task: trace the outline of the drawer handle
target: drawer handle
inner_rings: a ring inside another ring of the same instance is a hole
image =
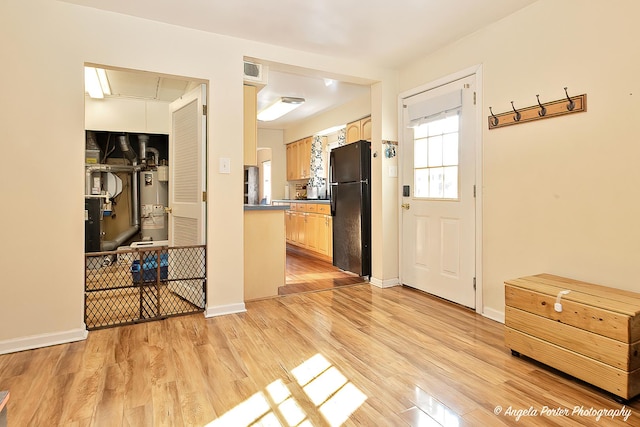
[[[563,310],[562,303],[561,305],[561,300],[562,296],[570,293],[572,291],[568,290],[563,290],[558,293],[555,304],[554,303],[554,308],[556,312],[562,312]]]

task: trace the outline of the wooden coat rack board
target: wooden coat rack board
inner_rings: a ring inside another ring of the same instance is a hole
[[[505,112],[495,115],[490,108],[491,115],[488,118],[489,130],[501,127],[554,117],[558,116],[586,111],[587,107],[587,94],[570,97],[567,92],[567,88],[565,88],[566,98],[545,103],[540,103],[539,95],[536,95],[539,104],[521,109],[515,109],[512,100],[512,111]]]

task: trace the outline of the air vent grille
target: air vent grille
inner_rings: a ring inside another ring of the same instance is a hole
[[[267,84],[268,74],[268,66],[261,64],[248,61],[244,61],[244,67],[243,78],[245,83],[252,85],[261,85],[263,86]]]
[[[260,64],[257,64],[249,62],[244,62],[244,73],[245,77],[251,77],[259,79],[260,77],[261,72],[261,68]]]

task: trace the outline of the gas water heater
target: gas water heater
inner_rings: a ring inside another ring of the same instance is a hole
[[[140,171],[140,179],[141,229],[142,241],[151,240],[155,241],[168,239],[168,215],[165,210],[168,205],[168,166],[158,166],[156,170],[146,170]]]

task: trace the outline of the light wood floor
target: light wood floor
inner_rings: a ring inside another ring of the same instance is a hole
[[[0,356],[0,390],[10,389],[8,408],[9,426],[93,425],[98,426],[205,426],[246,426],[259,419],[266,426],[271,419],[283,425],[317,426],[340,425],[383,426],[463,426],[538,425],[581,426],[640,425],[640,402],[632,402],[629,420],[591,416],[542,416],[543,407],[573,411],[575,406],[596,410],[620,410],[621,406],[604,393],[529,360],[512,357],[503,344],[503,326],[470,311],[407,288],[379,289],[366,284],[319,292],[300,294],[247,303],[247,312],[207,319],[201,314],[90,332],[86,341]],[[517,414],[504,415],[508,411],[534,409],[539,415],[515,419]],[[499,407],[503,410],[498,416],[493,412]]]
[[[331,262],[314,257],[291,245],[287,245],[286,266],[286,282],[285,286],[281,286],[278,291],[279,295],[323,290],[363,283],[364,279],[353,273],[343,271],[333,266]]]

